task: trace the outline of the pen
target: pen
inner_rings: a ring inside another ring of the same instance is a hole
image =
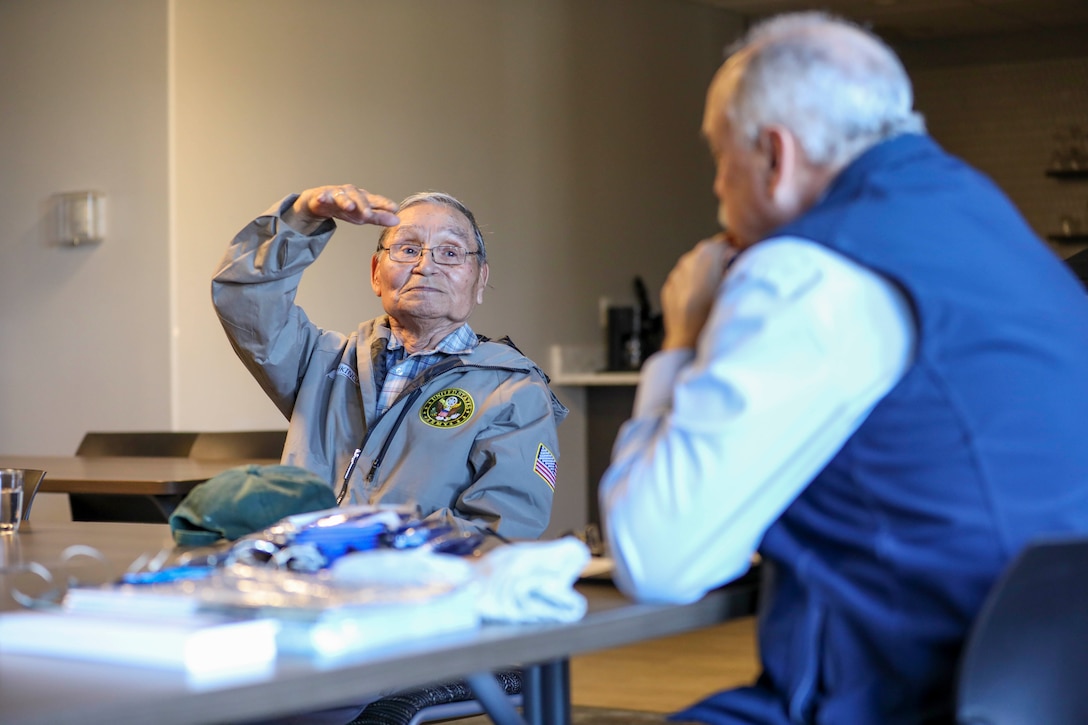
[[[337,505],[341,504],[348,490],[349,480],[356,467],[359,458],[361,454],[361,448],[356,448],[344,474],[342,487],[336,499]]]

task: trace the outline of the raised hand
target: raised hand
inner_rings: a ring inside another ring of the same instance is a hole
[[[300,232],[310,233],[326,219],[331,218],[354,224],[373,224],[383,226],[392,226],[399,223],[397,204],[384,196],[373,194],[352,184],[315,187],[301,192],[291,209],[283,215],[284,221]]]

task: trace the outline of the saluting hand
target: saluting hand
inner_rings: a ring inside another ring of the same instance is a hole
[[[738,252],[727,243],[724,234],[700,241],[693,249],[682,256],[667,278],[661,293],[662,310],[665,333],[662,345],[662,349],[694,348],[700,333],[705,325],[729,262]]]
[[[298,231],[308,234],[312,232],[327,218],[339,219],[354,224],[373,224],[383,226],[392,226],[400,223],[396,214],[398,207],[396,203],[386,197],[372,193],[351,184],[315,187],[301,192],[291,209],[283,215],[284,221]]]

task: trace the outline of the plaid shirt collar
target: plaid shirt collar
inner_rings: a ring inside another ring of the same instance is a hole
[[[417,352],[406,356],[404,345],[392,330],[386,317],[385,325],[389,331],[389,335],[386,347],[386,351],[395,351],[399,359],[442,353],[449,355],[457,355],[470,353],[478,344],[478,338],[467,322],[443,338],[434,349]]]
[[[390,408],[409,383],[429,368],[449,356],[470,353],[478,344],[478,337],[466,323],[443,338],[433,350],[428,350],[406,355],[406,349],[390,328],[386,348],[382,354],[384,358],[382,367],[385,373],[377,401],[377,415],[382,415]]]

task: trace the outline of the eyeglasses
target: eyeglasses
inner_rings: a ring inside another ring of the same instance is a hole
[[[452,245],[441,245],[431,248],[427,248],[420,245],[408,243],[399,243],[379,248],[387,252],[390,260],[400,263],[417,263],[425,251],[430,251],[432,260],[439,265],[454,266],[463,264],[468,256],[479,256],[480,251],[470,252],[458,246]]]

